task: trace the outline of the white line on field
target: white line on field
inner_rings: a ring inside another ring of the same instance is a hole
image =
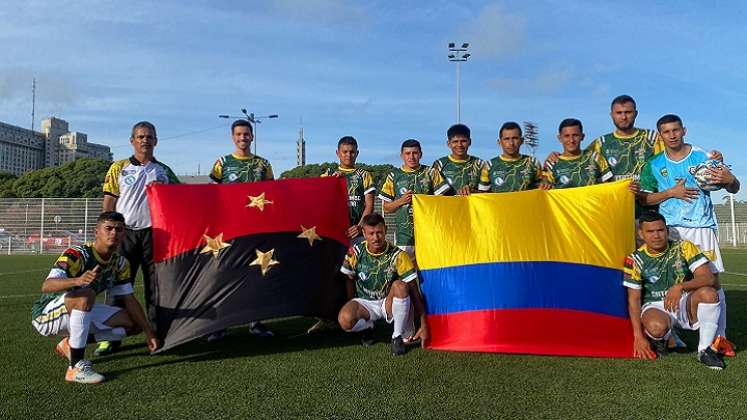
[[[0,276],[8,276],[12,275],[28,273],[37,272],[43,272],[48,270],[46,269],[34,269],[30,270],[26,270],[11,272],[0,272]]]
[[[747,273],[732,272],[726,271],[725,270],[724,274],[734,275],[738,276],[747,277]]]

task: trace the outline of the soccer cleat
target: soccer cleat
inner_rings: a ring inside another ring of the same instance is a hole
[[[94,352],[94,356],[99,357],[111,354],[115,352],[121,345],[121,341],[101,341],[98,345]]]
[[[253,322],[249,324],[250,329],[249,330],[251,334],[261,337],[271,337],[275,334],[263,324],[257,321],[258,322]]]
[[[656,354],[657,358],[661,358],[667,354],[667,347],[668,339],[649,339],[651,346],[653,350]]]
[[[712,345],[717,351],[719,353],[725,356],[730,357],[735,357],[735,350],[736,346],[725,337],[723,336],[717,336],[714,341]]]
[[[391,344],[391,350],[393,355],[398,356],[404,355],[406,351],[405,345],[402,336],[398,336],[398,337],[393,338]]]
[[[364,347],[368,347],[373,345],[374,343],[375,345],[376,340],[373,328],[369,328],[364,330],[360,332],[361,338],[361,342]]]
[[[217,342],[222,340],[229,335],[229,334],[228,330],[222,330],[209,334],[206,338],[207,343],[212,343]]]
[[[722,358],[720,354],[719,354],[709,346],[704,350],[699,352],[697,357],[700,362],[710,369],[721,370],[725,368],[725,365]]]
[[[56,346],[55,351],[59,356],[68,360],[69,361],[71,356],[70,355],[69,337],[64,337]]]
[[[318,321],[307,330],[307,334],[313,334],[320,333],[326,331],[330,331],[338,329],[339,327],[337,323],[332,321],[323,319],[319,319]]]
[[[69,382],[75,382],[87,384],[95,384],[103,382],[106,378],[104,376],[98,373],[93,370],[91,362],[87,360],[79,360],[74,367],[68,367],[65,377],[65,380]]]

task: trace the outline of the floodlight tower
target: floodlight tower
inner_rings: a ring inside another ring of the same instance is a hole
[[[524,139],[524,143],[531,149],[531,155],[534,156],[535,152],[539,145],[539,133],[537,124],[531,122],[525,121],[523,124],[523,129],[524,133],[523,135]]]
[[[449,61],[456,63],[456,104],[457,116],[456,120],[458,124],[460,121],[461,95],[461,85],[460,66],[462,62],[466,62],[471,55],[468,51],[469,43],[462,43],[461,47],[457,47],[455,42],[449,42],[448,47],[449,54],[448,57]]]
[[[253,138],[254,150],[253,152],[255,156],[257,153],[257,125],[261,123],[265,119],[273,119],[278,118],[278,114],[272,114],[264,116],[257,116],[253,113],[247,113],[247,109],[241,109],[241,112],[245,115],[241,116],[221,115],[217,117],[227,119],[231,118],[242,119],[246,119],[252,126]]]

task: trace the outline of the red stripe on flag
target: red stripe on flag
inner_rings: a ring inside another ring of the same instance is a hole
[[[428,348],[439,350],[509,353],[548,355],[626,358],[632,357],[633,342],[632,329],[629,319],[572,310],[540,309],[520,309],[516,310],[496,310],[470,311],[438,315],[428,315],[428,322],[431,338]]]
[[[181,185],[152,184],[147,190],[153,229],[154,262],[158,262],[205,245],[203,234],[214,237],[222,232],[224,242],[236,237],[259,233],[290,232],[301,232],[302,225],[306,228],[316,227],[317,234],[347,245],[349,241],[345,234],[348,224],[347,192],[344,178],[329,177],[325,178],[294,179],[250,183]],[[248,196],[258,196],[264,192],[267,202],[262,210],[256,207],[246,207],[249,202]]]

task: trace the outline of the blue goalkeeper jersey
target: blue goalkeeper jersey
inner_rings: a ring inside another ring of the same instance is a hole
[[[691,146],[691,151],[687,156],[678,161],[671,160],[667,155],[666,151],[655,156],[648,161],[641,172],[640,182],[642,191],[651,193],[664,191],[676,185],[678,179],[684,179],[686,187],[698,188],[694,175],[697,166],[709,159],[705,151],[696,146]],[[676,198],[670,198],[659,204],[659,211],[666,219],[667,225],[692,228],[716,228],[716,222],[713,204],[710,195],[709,191],[700,190],[699,197],[689,202]]]

